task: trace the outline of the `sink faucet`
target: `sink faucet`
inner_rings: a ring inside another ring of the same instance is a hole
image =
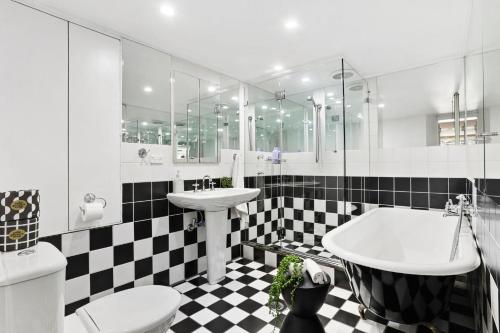
[[[205,191],[205,179],[208,179],[208,184],[210,189],[213,190],[213,184],[212,179],[210,175],[205,175],[204,177],[203,175],[202,184],[202,191]]]

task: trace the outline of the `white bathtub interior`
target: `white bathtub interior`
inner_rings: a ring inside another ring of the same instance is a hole
[[[414,210],[399,208],[377,208],[366,213],[350,222],[330,231],[323,239],[323,244],[326,249],[342,259],[366,266],[394,272],[417,274],[442,275],[463,273],[472,267],[477,267],[479,259],[473,240],[468,223],[463,223],[459,238],[458,248],[454,260],[450,261],[455,231],[459,220],[458,216],[443,217],[442,212],[434,211]]]

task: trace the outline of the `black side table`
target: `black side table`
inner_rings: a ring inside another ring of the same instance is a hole
[[[287,288],[282,291],[285,302],[290,310],[283,323],[279,333],[325,333],[323,326],[316,314],[323,305],[329,290],[331,279],[327,273],[327,279],[325,284],[317,284],[313,283],[308,273],[304,274],[304,283],[296,289],[295,294],[294,303],[291,307],[291,288]]]

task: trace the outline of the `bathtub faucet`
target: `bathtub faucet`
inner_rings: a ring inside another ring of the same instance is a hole
[[[444,217],[451,216],[460,216],[462,209],[467,210],[471,206],[470,205],[465,195],[461,194],[455,198],[459,201],[457,205],[453,204],[453,203],[452,199],[448,199],[448,200],[445,205],[445,211],[443,215]]]

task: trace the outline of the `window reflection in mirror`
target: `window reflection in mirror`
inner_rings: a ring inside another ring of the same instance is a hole
[[[123,39],[122,48],[123,59],[122,98],[122,142],[171,145],[170,115],[170,81],[171,61],[169,55],[148,47]]]
[[[466,97],[465,90],[465,80],[464,61],[469,61],[469,66],[473,66],[474,59],[465,60],[461,58],[389,74],[370,79],[369,82],[373,97],[370,105],[373,128],[377,135],[371,139],[371,146],[381,148],[419,147],[426,146],[476,144],[478,140],[478,134],[482,129],[483,116],[480,107],[479,91],[468,90]],[[466,80],[471,81],[480,79],[469,74]]]

